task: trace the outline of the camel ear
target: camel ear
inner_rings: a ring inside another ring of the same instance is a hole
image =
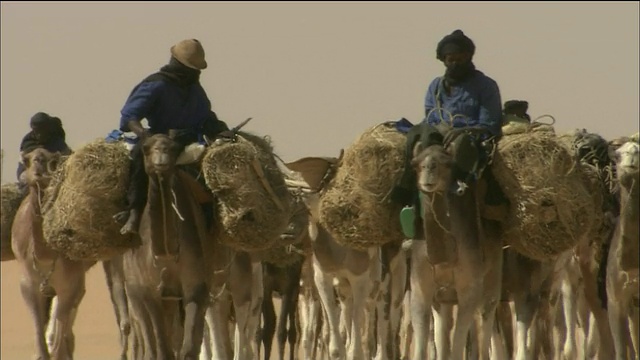
[[[421,141],[417,141],[414,146],[413,148],[412,155],[412,159],[411,163],[413,167],[414,166],[419,162],[419,158],[418,158],[422,150],[422,145]]]
[[[621,147],[624,143],[625,143],[630,139],[627,137],[620,137],[615,139],[608,142],[608,154],[610,159],[614,161],[618,158],[617,149]]]
[[[306,157],[296,161],[284,164],[287,168],[295,172],[299,173],[306,183],[313,189],[318,189],[320,186],[323,179],[331,167],[332,166],[337,163],[338,159],[334,158],[310,157]]]
[[[147,155],[148,155],[151,149],[155,142],[155,139],[152,139],[151,137],[147,137],[149,138],[144,139],[142,145],[143,154],[146,156]]]
[[[25,168],[29,168],[30,164],[30,154],[28,153],[21,152],[20,157],[21,155],[21,161],[25,167]]]
[[[47,164],[47,168],[49,173],[54,173],[57,168],[60,162],[61,156],[62,156],[60,152],[56,152],[52,154]]]

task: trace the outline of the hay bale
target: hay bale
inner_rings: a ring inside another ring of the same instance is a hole
[[[527,257],[537,260],[547,260],[576,245],[579,239],[590,231],[596,210],[593,199],[584,181],[585,174],[572,155],[553,132],[529,132],[505,136],[498,144],[498,150],[494,157],[492,169],[495,176],[511,203],[511,211],[505,227],[505,240],[516,251]]]
[[[306,256],[311,254],[311,248],[307,238],[305,242],[305,235],[308,230],[308,225],[309,213],[301,197],[294,195],[293,212],[286,231],[281,235],[277,245],[270,248],[261,253],[259,256],[262,261],[267,262],[278,267],[286,267],[304,260]]]
[[[248,251],[261,251],[271,247],[278,241],[288,225],[291,213],[291,196],[284,182],[284,177],[275,160],[272,147],[268,139],[240,131],[236,141],[218,143],[209,147],[202,161],[202,168],[207,185],[217,198],[219,241],[237,250]]]
[[[319,205],[320,215],[320,222],[332,235],[336,241],[347,247],[362,250],[394,241],[402,241],[404,237],[399,219],[402,206],[390,200],[391,191],[402,175],[405,158],[406,137],[395,129],[395,123],[383,123],[368,129],[345,151],[343,160],[336,172],[334,179],[327,185],[326,190],[321,196]]]
[[[11,248],[11,230],[13,221],[22,202],[27,194],[20,191],[17,182],[13,183],[2,184],[1,189],[1,211],[0,215],[1,221],[1,227],[0,231],[1,235],[0,242],[0,260],[5,261],[14,260],[15,258]]]
[[[107,143],[102,139],[98,139],[76,150],[54,174],[52,181],[47,190],[47,203],[44,210],[43,229],[45,240],[49,246],[73,260],[99,261],[108,259],[138,245],[140,239],[136,236],[123,236],[119,232],[121,226],[112,219],[113,215],[126,209],[126,192],[128,184],[130,159],[127,149],[118,143]]]

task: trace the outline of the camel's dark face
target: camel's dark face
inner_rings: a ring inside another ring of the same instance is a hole
[[[145,162],[145,169],[148,175],[167,175],[172,174],[175,168],[177,159],[180,152],[179,145],[168,136],[160,134],[157,134],[147,139],[143,145],[143,149]]]
[[[574,145],[577,157],[581,160],[589,162],[587,163],[605,165],[608,163],[608,144],[605,139],[598,135],[584,132],[578,135]]]
[[[442,146],[436,145],[431,146],[424,150],[419,151],[419,143],[414,149],[414,157],[412,163],[416,171],[418,183],[418,189],[422,192],[426,193],[443,192],[447,190],[451,179],[452,165],[452,159],[450,155],[445,152]]]
[[[60,153],[51,153],[44,149],[38,148],[27,154],[23,155],[23,162],[26,168],[25,172],[26,176],[26,181],[29,186],[38,186],[42,189],[46,188],[49,184],[51,172],[54,172],[58,165],[60,158]]]
[[[620,146],[615,152],[616,170],[619,181],[623,186],[629,183],[629,180],[638,178],[640,166],[640,146],[637,142],[629,141]]]

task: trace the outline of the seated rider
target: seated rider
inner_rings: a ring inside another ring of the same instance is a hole
[[[31,131],[26,134],[23,138],[20,145],[20,153],[24,155],[38,148],[42,148],[53,153],[58,151],[62,155],[70,155],[72,151],[66,143],[66,135],[60,118],[52,116],[43,112],[39,112],[31,117],[30,123]],[[23,175],[26,169],[23,163],[19,162],[16,175],[21,189],[24,190],[27,188],[25,180]]]
[[[458,138],[462,141],[472,141],[476,151],[456,156],[456,166],[462,176],[461,181],[474,181],[478,174],[476,169],[481,169],[487,165],[491,143],[496,141],[502,136],[502,106],[499,88],[494,80],[475,68],[472,59],[475,52],[475,44],[460,30],[456,30],[438,42],[436,51],[437,59],[443,62],[446,68],[444,76],[435,78],[429,85],[425,100],[425,118],[419,126],[414,126],[407,134],[406,164],[405,171],[401,180],[394,190],[393,198],[404,205],[419,205],[415,172],[410,165],[414,144],[419,140],[423,149],[436,144],[445,145],[453,142],[455,147]],[[495,206],[501,209],[506,209],[500,206],[506,203],[506,199],[492,175],[491,171],[485,171],[484,175],[488,188],[485,202],[488,207]],[[420,219],[416,216],[416,238],[424,238]],[[441,124],[451,125],[452,129],[443,134]],[[471,136],[459,136],[466,133]]]
[[[134,87],[121,111],[120,131],[133,132],[138,136],[139,140],[131,151],[130,183],[127,195],[128,211],[114,215],[117,221],[127,221],[121,230],[123,234],[138,232],[141,217],[147,198],[148,176],[145,171],[142,145],[145,139],[154,134],[167,134],[171,130],[179,130],[174,139],[183,148],[192,143],[203,141],[203,135],[213,137],[229,128],[211,109],[211,103],[199,81],[201,71],[207,67],[204,50],[200,42],[195,39],[185,39],[170,48],[171,56],[169,63]],[[141,121],[144,117],[148,120],[149,129],[142,128]],[[207,220],[211,217],[206,214]]]

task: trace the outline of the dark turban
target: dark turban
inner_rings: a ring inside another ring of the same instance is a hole
[[[446,36],[438,43],[436,53],[438,60],[443,61],[446,55],[451,53],[460,52],[465,52],[470,53],[472,57],[475,52],[475,46],[472,40],[465,35],[460,29],[454,31],[450,34]]]

